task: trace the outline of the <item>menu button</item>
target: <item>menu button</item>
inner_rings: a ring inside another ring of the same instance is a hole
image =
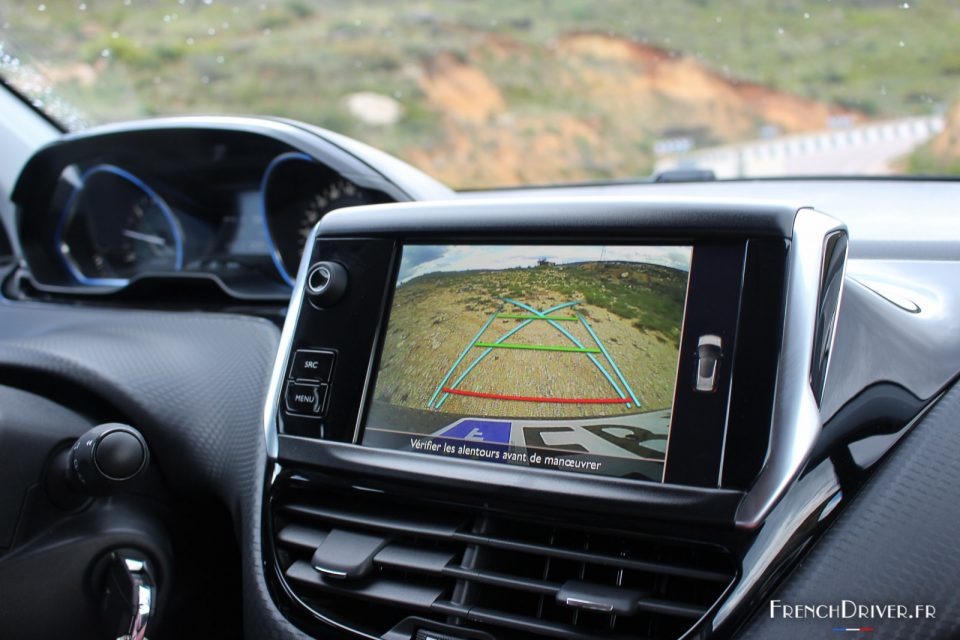
[[[327,384],[306,384],[294,382],[288,382],[285,395],[285,404],[288,412],[303,415],[320,415],[323,410],[326,398]]]

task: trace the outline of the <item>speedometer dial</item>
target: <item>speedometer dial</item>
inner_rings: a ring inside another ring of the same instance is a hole
[[[320,188],[319,192],[311,195],[306,203],[298,226],[297,245],[297,263],[302,255],[305,244],[313,228],[326,212],[339,208],[364,204],[365,200],[356,185],[344,179],[339,179]],[[296,262],[293,266],[296,270]]]
[[[273,249],[273,258],[282,279],[292,286],[307,238],[315,225],[328,212],[338,208],[367,204],[369,200],[361,188],[340,176],[306,154],[296,152],[280,155],[271,162],[264,175],[261,187],[266,232]]]
[[[152,189],[131,173],[113,165],[98,165],[86,171],[68,200],[57,228],[55,241],[66,268],[80,283],[118,286],[126,283],[134,276],[147,272],[181,270],[183,262],[183,240],[179,224],[166,202]]]

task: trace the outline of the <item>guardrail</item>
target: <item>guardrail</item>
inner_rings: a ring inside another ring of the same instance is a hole
[[[892,172],[898,160],[931,139],[945,127],[944,117],[938,115],[912,117],[893,120],[872,122],[847,128],[841,128],[806,134],[796,134],[735,144],[686,151],[677,140],[662,140],[653,147],[661,152],[655,167],[655,173],[678,169],[699,169],[712,170],[718,178],[755,177],[784,175],[883,174]]]

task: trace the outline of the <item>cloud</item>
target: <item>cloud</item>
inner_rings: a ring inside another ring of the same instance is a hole
[[[420,265],[427,264],[441,257],[449,248],[445,246],[425,245],[408,245],[403,247],[403,253],[399,276],[399,280],[402,282],[412,277],[410,271]]]

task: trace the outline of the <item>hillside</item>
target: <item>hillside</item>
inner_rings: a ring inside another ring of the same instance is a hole
[[[960,32],[960,9],[950,3],[919,2],[793,3],[753,0],[733,4],[714,0],[602,2],[583,1],[518,3],[505,0],[396,3],[389,0],[308,2],[300,0],[268,0],[253,3],[224,0],[133,0],[123,3],[47,3],[9,0],[0,4],[0,35],[7,51],[26,51],[65,98],[81,106],[89,122],[171,113],[240,112],[290,116],[352,135],[402,157],[458,188],[640,176],[652,170],[655,142],[681,136],[699,146],[826,128],[838,115],[844,122],[932,112],[949,104],[959,89],[960,55],[953,34]],[[934,144],[926,151],[934,160],[954,152]]]
[[[958,101],[946,115],[944,129],[926,145],[915,152],[908,160],[903,169],[914,174],[960,176],[960,103]]]
[[[465,61],[446,53],[429,60],[419,72],[419,85],[429,106],[441,112],[443,139],[435,144],[407,151],[407,158],[420,167],[447,182],[471,186],[539,183],[617,177],[618,171],[630,166],[632,176],[648,173],[653,158],[650,142],[662,137],[684,135],[706,144],[756,137],[759,122],[788,134],[825,129],[832,117],[847,116],[855,122],[865,116],[861,112],[726,77],[692,58],[618,37],[591,33],[575,33],[559,37],[552,48],[535,57],[518,42],[507,42],[501,37],[481,42]],[[494,75],[501,64],[511,69],[524,68],[529,79],[544,74],[551,78],[551,90],[560,96],[569,96],[579,115],[560,108],[543,114],[541,107],[530,113],[523,103],[510,98],[511,86],[500,89]],[[497,162],[478,162],[478,148],[495,157]],[[504,58],[495,64],[485,62],[491,56]]]

